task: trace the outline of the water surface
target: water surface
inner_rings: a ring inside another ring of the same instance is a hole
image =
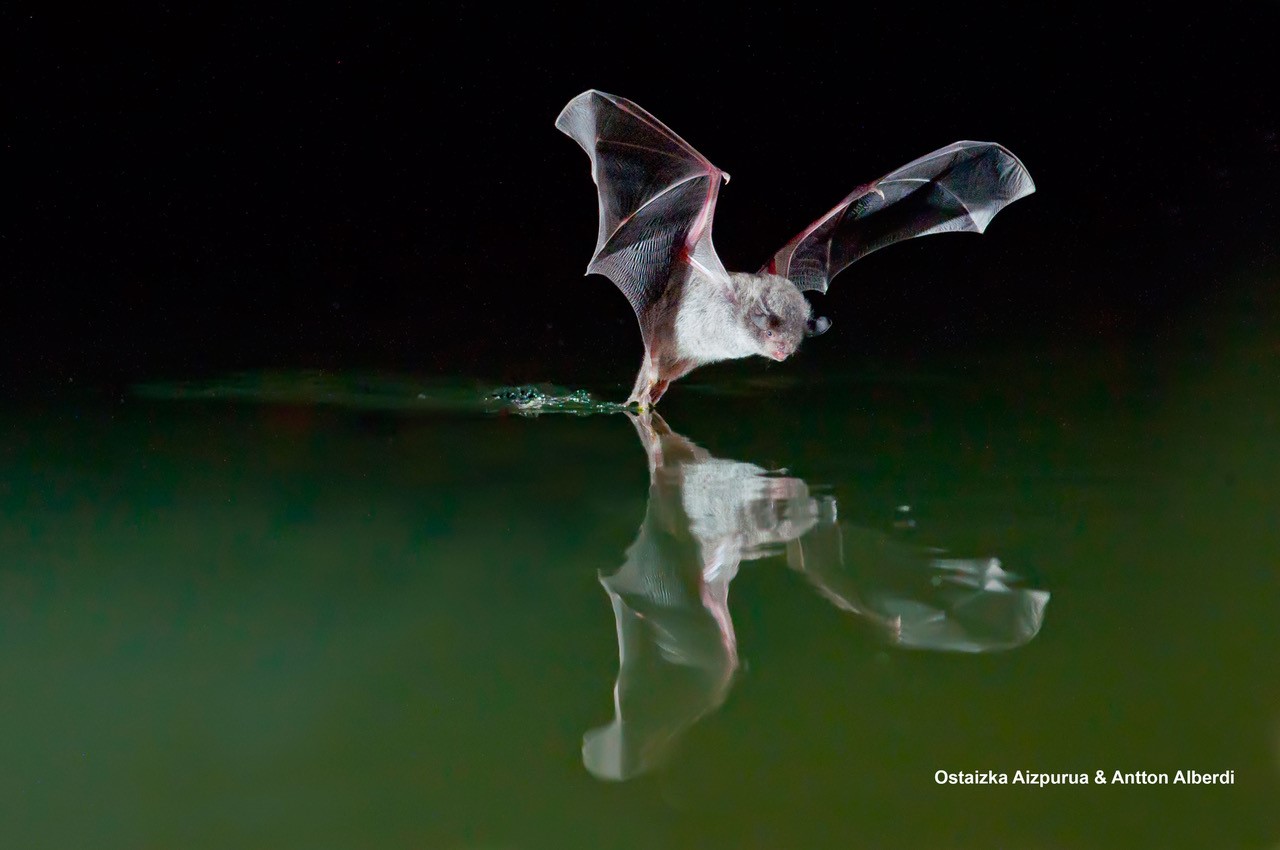
[[[494,384],[387,374],[261,373],[58,396],[11,406],[0,421],[0,826],[6,846],[519,847],[990,847],[1274,846],[1280,753],[1280,688],[1272,658],[1277,628],[1277,357],[1256,335],[1158,356],[1118,348],[1022,362],[984,359],[913,369],[803,373],[736,363],[677,384],[656,418],[627,416],[580,396],[527,410],[528,395],[494,395]],[[1234,772],[1234,786],[1097,786],[1095,772],[1167,771]],[[1087,773],[1089,786],[937,785],[934,772]]]

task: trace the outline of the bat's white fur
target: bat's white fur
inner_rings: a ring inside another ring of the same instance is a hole
[[[691,360],[697,365],[746,357],[761,353],[761,345],[757,337],[742,321],[744,316],[740,300],[731,300],[731,294],[738,290],[733,279],[717,281],[699,274],[692,276],[677,314],[675,325],[676,350],[678,357]]]
[[[784,345],[792,353],[798,345],[811,314],[811,308],[797,288],[786,278],[768,274],[730,273],[727,280],[714,280],[701,275],[692,275],[676,317],[676,352],[678,357],[700,365],[755,355],[770,356],[769,346]],[[750,320],[751,310],[761,308],[783,320],[774,337],[767,337]]]
[[[769,274],[729,273],[722,277],[693,272],[685,284],[674,318],[674,344],[670,351],[647,351],[629,401],[646,408],[659,397],[667,384],[690,369],[716,362],[758,355],[783,360],[796,351],[812,315],[809,303],[791,281],[781,276]],[[752,317],[759,316],[772,323],[764,328]]]

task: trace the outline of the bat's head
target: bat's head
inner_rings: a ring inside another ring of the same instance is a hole
[[[785,360],[796,352],[803,337],[813,330],[814,322],[809,303],[791,281],[776,275],[764,275],[758,298],[753,302],[748,314],[749,329],[757,343],[759,355],[778,361]]]

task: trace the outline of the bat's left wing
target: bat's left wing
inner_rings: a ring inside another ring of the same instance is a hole
[[[589,155],[599,198],[599,228],[597,246],[587,271],[607,275],[624,293],[640,317],[659,298],[682,263],[693,266],[714,279],[728,279],[711,242],[711,229],[720,183],[729,177],[643,108],[622,98],[590,89],[569,102],[556,120],[556,127],[576,141]]]
[[[909,238],[943,232],[983,232],[990,221],[1004,206],[1035,191],[1034,183],[1022,163],[1009,150],[993,142],[959,141],[924,156],[871,183],[860,187],[780,249],[762,270],[787,277],[800,289],[826,291],[830,279],[860,258],[880,248]]]

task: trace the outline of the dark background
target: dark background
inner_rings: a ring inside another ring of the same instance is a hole
[[[5,12],[8,64],[3,138],[6,215],[0,307],[4,377],[11,387],[193,376],[218,370],[265,367],[386,368],[412,372],[574,383],[604,375],[629,385],[641,347],[627,302],[606,279],[581,277],[594,243],[596,208],[587,157],[552,125],[565,101],[592,86],[627,97],[649,109],[735,178],[721,195],[714,239],[729,269],[756,269],[782,243],[856,185],[958,138],[1000,141],[1023,159],[1039,192],[1005,211],[984,236],[924,238],[875,254],[845,273],[821,302],[835,330],[804,353],[812,363],[942,361],[977,351],[996,358],[1151,345],[1184,331],[1226,291],[1275,289],[1280,218],[1280,136],[1275,3],[1206,7],[1190,18],[1164,6],[1092,12],[1058,6],[1019,13],[965,3],[938,9],[852,4],[714,15],[691,8],[614,3],[587,12],[552,6],[512,18],[491,4],[386,7],[360,3],[343,12],[185,11],[176,5],[138,5],[128,14],[33,7]]]

